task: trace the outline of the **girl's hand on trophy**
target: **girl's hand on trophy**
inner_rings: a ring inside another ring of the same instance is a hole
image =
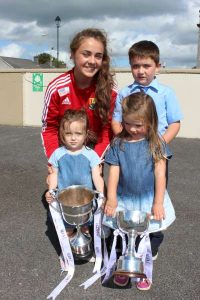
[[[116,216],[115,215],[116,210],[117,206],[117,201],[115,201],[107,200],[106,204],[105,205],[104,212],[107,216],[112,217]]]
[[[152,212],[154,219],[159,221],[160,220],[165,219],[165,211],[163,205],[164,204],[159,204],[155,203],[152,208]]]
[[[50,204],[53,200],[53,198],[49,191],[47,191],[45,195],[45,196],[47,203],[49,203]]]

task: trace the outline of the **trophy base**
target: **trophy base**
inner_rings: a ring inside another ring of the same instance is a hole
[[[143,263],[141,259],[133,256],[131,255],[126,255],[124,256],[120,256],[117,263],[117,268],[115,272],[114,271],[114,275],[126,276],[134,278],[146,278],[146,276],[144,273],[144,268]]]
[[[144,273],[132,272],[120,270],[116,270],[113,274],[113,275],[126,276],[130,277],[131,278],[139,278],[144,279],[142,278],[147,278],[145,274]]]
[[[71,252],[73,253],[74,260],[77,264],[77,262],[83,262],[81,263],[88,262],[93,255],[93,251],[83,254],[79,254]]]
[[[90,234],[81,233],[79,230],[76,235],[71,238],[70,237],[70,242],[71,248],[74,258],[74,260],[81,260],[86,261],[92,257],[93,253],[93,247],[92,238],[90,235]]]

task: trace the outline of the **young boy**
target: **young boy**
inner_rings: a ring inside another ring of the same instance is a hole
[[[112,128],[115,135],[119,133],[122,129],[121,125],[122,119],[122,114],[121,103],[122,99],[130,95],[131,94],[142,90],[153,98],[156,106],[159,122],[159,126],[158,128],[159,132],[162,136],[167,144],[171,142],[175,138],[178,133],[180,129],[180,121],[182,118],[182,114],[178,103],[177,98],[173,90],[166,86],[159,83],[156,78],[156,74],[159,72],[160,66],[159,47],[158,49],[157,45],[150,41],[145,40],[136,43],[132,45],[128,52],[131,69],[134,80],[132,84],[122,89],[119,94],[117,98],[113,115],[112,122]]]
[[[135,92],[143,91],[152,97],[156,106],[158,117],[158,131],[168,145],[177,135],[180,129],[180,121],[182,118],[182,114],[174,91],[170,88],[159,83],[156,78],[156,74],[159,72],[160,66],[159,49],[155,43],[145,40],[132,45],[128,52],[131,69],[134,80],[134,82],[121,90],[117,97],[111,125],[114,133],[116,135],[122,131],[122,110],[121,103],[124,98]],[[163,240],[164,236],[162,232],[151,233],[150,236],[153,260],[156,260],[158,255],[158,249]],[[140,290],[147,290],[151,287],[148,282],[144,280],[140,285]],[[124,280],[123,276],[119,282],[114,282],[120,286],[122,280]],[[139,242],[139,239],[136,240],[136,246]]]

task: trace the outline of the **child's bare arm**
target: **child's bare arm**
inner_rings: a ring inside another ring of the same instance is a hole
[[[117,188],[119,180],[119,176],[120,170],[119,166],[111,165],[109,168],[108,179],[107,196],[107,200],[106,202],[104,211],[107,216],[114,216],[117,206]]]
[[[122,130],[122,124],[120,122],[113,120],[112,119],[111,126],[112,130],[114,134],[115,135],[119,134]]]
[[[101,175],[102,171],[101,170],[101,166],[97,165],[96,167],[92,168],[92,177],[94,185],[97,191],[101,193],[104,193],[104,181]]]
[[[164,139],[167,144],[171,142],[177,135],[180,129],[180,121],[176,121],[178,122],[171,123],[168,127],[166,131],[163,136]]]
[[[155,177],[155,193],[153,205],[152,210],[153,215],[155,220],[160,220],[165,218],[165,213],[163,204],[164,200],[164,196],[166,187],[166,159],[161,159],[161,160],[155,163],[155,169],[154,173]]]
[[[58,171],[57,168],[51,167],[52,171],[52,173],[48,175],[48,188],[49,190],[54,189],[58,188],[57,187],[58,180],[57,179],[57,175]],[[46,196],[45,194],[46,200],[49,204],[53,199],[49,191],[47,191]]]

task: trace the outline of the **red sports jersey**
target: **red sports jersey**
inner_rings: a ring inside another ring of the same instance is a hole
[[[96,144],[94,149],[101,158],[111,140],[112,136],[112,132],[110,122],[112,118],[112,114],[114,109],[115,101],[117,93],[113,89],[112,93],[110,106],[109,123],[103,126],[100,117],[95,115],[94,111],[95,101],[96,103],[95,94],[95,85],[90,86],[89,88],[83,89],[79,89],[76,85],[74,78],[73,70],[71,70],[66,73],[62,74],[50,82],[46,90],[45,95],[45,100],[42,118],[42,135],[41,133],[44,148],[46,156],[49,158],[53,151],[59,147],[58,137],[58,133],[59,125],[61,119],[67,109],[80,109],[84,107],[87,113],[89,119],[89,123],[90,129],[95,132],[98,138],[97,144]]]

